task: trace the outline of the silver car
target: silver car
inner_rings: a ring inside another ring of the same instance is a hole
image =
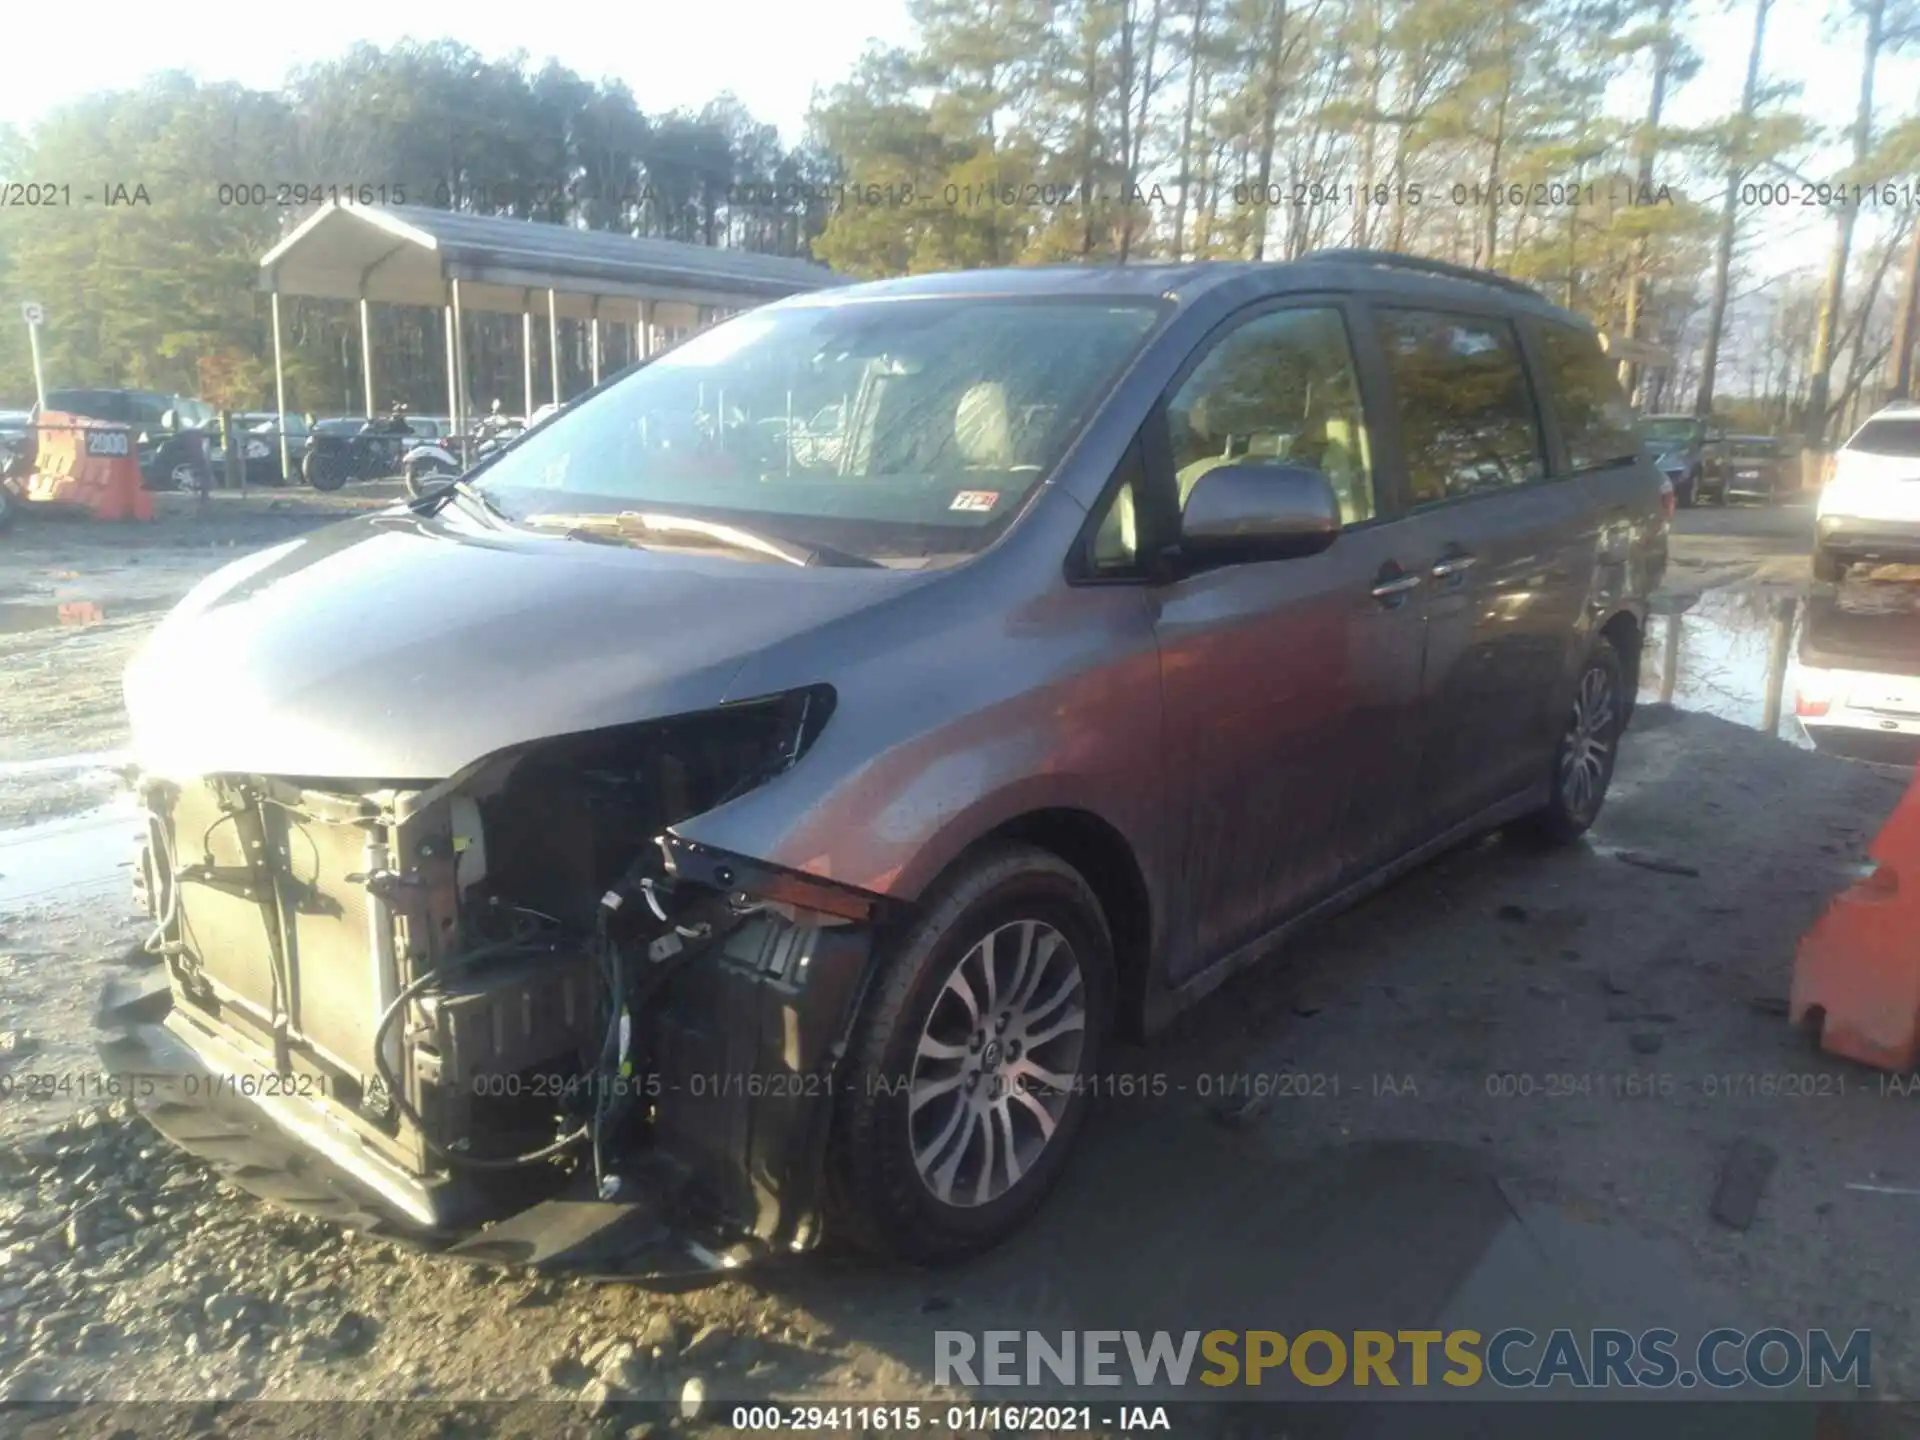
[[[1083,1125],[1110,1037],[1150,1033],[1294,930],[1490,826],[1564,842],[1593,823],[1633,704],[1647,597],[1665,568],[1668,510],[1592,328],[1512,281],[1368,251],[1277,265],[1028,269],[895,279],[782,301],[727,322],[588,395],[450,487],[250,556],[204,581],[159,628],[125,686],[152,834],[140,872],[166,974],[118,1010],[117,1066],[174,1078],[148,1103],[154,1124],[264,1195],[345,1221],[453,1238],[472,1255],[632,1268],[723,1265],[839,1235],[889,1254],[938,1261],[993,1244],[1044,1200]]]

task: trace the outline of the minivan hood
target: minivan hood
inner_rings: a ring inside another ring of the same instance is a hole
[[[731,698],[727,684],[751,655],[927,581],[927,575],[885,569],[807,567],[574,541],[481,522],[453,504],[428,518],[400,509],[354,519],[240,560],[202,581],[161,624],[126,676],[135,761],[150,773],[175,777],[227,772],[365,779],[440,779],[503,747],[539,738],[707,708]]]

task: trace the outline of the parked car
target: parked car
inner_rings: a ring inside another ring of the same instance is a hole
[[[1687,414],[1659,414],[1643,417],[1641,430],[1658,454],[1657,467],[1673,481],[1678,505],[1688,507],[1703,503],[1725,504],[1727,496],[1726,433],[1718,421]]]
[[[1818,499],[1813,569],[1816,579],[1839,582],[1853,563],[1920,563],[1920,403],[1906,402],[1885,407],[1862,425],[1837,451],[1831,475]]]
[[[1483,273],[1362,250],[1279,264],[1035,268],[890,280],[784,300],[728,321],[572,404],[451,486],[264,551],[217,573],[163,621],[127,675],[126,694],[153,839],[139,869],[172,979],[110,1053],[121,1073],[191,1076],[149,1118],[251,1189],[338,1219],[455,1236],[505,1214],[467,1253],[530,1254],[553,1239],[526,1193],[636,1201],[657,1230],[625,1265],[706,1267],[810,1247],[824,1234],[924,1261],[964,1256],[1014,1231],[1060,1178],[1115,1034],[1148,1035],[1289,934],[1490,827],[1566,843],[1599,814],[1633,705],[1647,600],[1666,568],[1669,510],[1594,329],[1519,284]],[[810,465],[765,421],[840,404],[841,444]],[[277,1066],[311,1082],[256,1084]]]
[[[47,391],[46,410],[127,426],[132,430],[143,481],[148,489],[163,490],[210,485],[214,467],[212,422],[217,414],[203,402],[164,392],[107,388],[72,388]]]
[[[243,443],[244,483],[248,485],[278,485],[286,483],[281,461],[281,431],[285,431],[290,463],[297,469],[312,430],[309,420],[303,414],[291,413],[283,418],[274,412],[245,412],[234,415],[234,425],[247,436]]]
[[[1920,759],[1920,589],[1905,587],[1876,587],[1864,594],[1818,590],[1809,598],[1800,638],[1796,712],[1802,727],[1818,749],[1849,758],[1911,769]]]
[[[1759,500],[1767,504],[1776,504],[1795,488],[1793,467],[1794,462],[1785,444],[1774,436],[1734,435],[1728,437],[1726,444],[1726,496]]]

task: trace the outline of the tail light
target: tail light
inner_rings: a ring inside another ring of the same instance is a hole
[[[1824,693],[1803,688],[1796,692],[1795,715],[1802,717],[1824,717],[1829,713],[1831,704],[1830,697]]]
[[[1663,478],[1660,493],[1661,502],[1666,518],[1670,521],[1674,518],[1677,512],[1677,494],[1671,478]]]

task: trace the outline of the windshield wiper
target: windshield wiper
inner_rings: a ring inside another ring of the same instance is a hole
[[[417,514],[435,514],[453,497],[462,497],[472,502],[493,518],[509,523],[513,522],[514,517],[482,490],[465,477],[459,477],[448,481],[409,504],[419,507]]]
[[[686,516],[652,512],[625,511],[616,513],[546,514],[528,517],[522,523],[531,526],[563,528],[573,532],[611,534],[626,538],[637,532],[653,534],[694,534],[736,549],[766,555],[797,566],[827,566],[847,568],[883,568],[877,560],[827,546],[803,546],[728,524]]]

